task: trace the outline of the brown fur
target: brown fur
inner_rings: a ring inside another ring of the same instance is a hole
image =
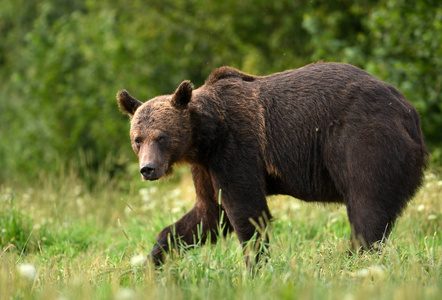
[[[242,244],[249,241],[256,232],[255,224],[263,220],[265,226],[271,217],[266,201],[266,195],[285,194],[307,201],[342,203],[346,205],[352,230],[352,240],[368,247],[388,236],[394,222],[421,184],[428,154],[423,140],[418,113],[399,91],[356,67],[337,63],[320,63],[263,77],[248,75],[229,67],[223,67],[213,72],[202,87],[194,90],[189,81],[184,81],[173,95],[157,97],[143,104],[124,91],[118,94],[119,104],[123,112],[131,116],[131,135],[132,145],[140,160],[140,168],[144,179],[155,180],[170,172],[172,165],[178,162],[190,163],[197,195],[195,205],[186,215],[160,233],[151,255],[156,262],[163,261],[163,252],[169,249],[168,236],[174,235],[191,246],[199,239],[204,242],[210,232],[212,241],[216,240],[220,211],[226,212],[222,225],[226,231],[234,230]],[[218,190],[222,190],[221,206],[217,201]],[[201,236],[197,236],[198,228],[202,224]]]

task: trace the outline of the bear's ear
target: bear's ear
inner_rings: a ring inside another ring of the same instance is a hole
[[[143,103],[140,101],[134,98],[125,90],[122,90],[117,93],[117,99],[120,109],[123,113],[128,115],[132,118],[135,112]]]
[[[181,83],[177,89],[172,97],[171,102],[174,107],[179,109],[183,109],[187,107],[188,104],[191,100],[193,88],[193,86],[190,81],[186,80]]]

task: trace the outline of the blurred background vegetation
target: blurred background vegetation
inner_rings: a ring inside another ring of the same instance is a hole
[[[28,1],[24,0],[0,0],[0,182],[12,182],[37,179],[63,169],[75,168],[87,183],[93,185],[95,171],[107,172],[109,176],[134,176],[135,172],[128,172],[137,161],[130,147],[128,135],[129,120],[119,112],[115,99],[116,92],[124,87],[139,99],[146,100],[159,94],[172,93],[182,80],[189,79],[198,87],[217,66],[229,65],[253,74],[262,75],[299,67],[318,60],[346,62],[360,67],[395,86],[415,105],[422,117],[422,126],[434,165],[441,165],[442,117],[441,85],[442,81],[442,6],[440,0],[359,0],[355,1],[247,0],[238,1],[166,0],[131,1],[55,0]]]

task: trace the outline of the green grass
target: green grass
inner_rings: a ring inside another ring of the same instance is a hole
[[[283,299],[439,299],[442,292],[442,243],[440,235],[442,220],[442,176],[428,173],[424,186],[399,220],[382,252],[348,256],[350,231],[344,206],[308,204],[288,197],[272,197],[268,201],[276,220],[272,223],[270,255],[269,261],[254,273],[245,267],[242,251],[234,234],[222,239],[215,245],[207,245],[188,251],[185,256],[173,255],[160,270],[139,268],[140,258],[148,254],[158,232],[164,227],[184,214],[193,204],[194,194],[192,182],[186,168],[178,168],[173,178],[158,182],[144,183],[137,178],[126,182],[116,182],[101,174],[97,187],[90,191],[74,172],[62,172],[57,176],[43,176],[39,182],[20,185],[10,183],[0,186],[0,294],[3,299]]]

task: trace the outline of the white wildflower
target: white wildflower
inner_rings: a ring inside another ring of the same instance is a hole
[[[294,210],[299,210],[301,208],[301,204],[297,202],[293,201],[292,200],[292,204],[290,206],[291,209]]]
[[[379,266],[370,266],[372,267],[365,268],[360,270],[356,272],[356,276],[359,277],[365,277],[378,278],[383,277],[385,273],[385,269],[383,267]]]
[[[136,294],[134,290],[127,288],[121,288],[117,293],[115,296],[115,299],[120,300],[127,300],[134,299]]]
[[[364,269],[359,270],[356,272],[356,276],[361,277],[366,277],[370,274],[370,270],[366,268]]]
[[[182,206],[178,205],[176,206],[171,209],[171,213],[176,214],[182,212],[183,208]]]
[[[139,195],[142,196],[148,195],[149,193],[149,189],[145,188],[141,188],[139,191]]]
[[[421,212],[425,210],[425,206],[426,205],[422,204],[418,206],[417,211]]]
[[[21,276],[27,279],[33,281],[37,273],[37,269],[33,265],[29,264],[21,264],[17,266],[17,269]]]
[[[435,179],[437,176],[435,174],[431,173],[427,175],[425,175],[425,179],[428,179],[426,180],[431,179]]]
[[[141,255],[137,255],[131,258],[131,265],[134,267],[142,266],[145,262],[147,258],[146,255],[140,254]]]
[[[172,199],[180,196],[181,194],[181,189],[177,188],[173,190],[170,193],[169,197]]]
[[[434,214],[429,214],[431,215],[428,215],[427,219],[429,220],[433,220],[437,218],[438,217]]]
[[[151,189],[143,188],[139,190],[139,194],[141,197],[142,201],[147,202],[151,200]]]

